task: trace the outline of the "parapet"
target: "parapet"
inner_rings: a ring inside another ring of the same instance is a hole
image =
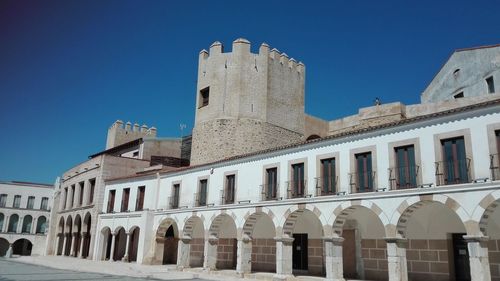
[[[145,123],[141,127],[138,123],[134,123],[134,125],[130,122],[125,123],[121,120],[117,120],[112,124],[108,130],[108,134],[107,138],[106,149],[108,149],[136,139],[148,136],[149,137],[156,137],[157,133],[157,129],[154,127],[149,128]]]
[[[305,67],[303,63],[294,59],[295,58],[289,58],[286,53],[280,53],[275,47],[270,51],[270,46],[266,43],[262,43],[259,48],[259,53],[255,54],[251,53],[251,43],[246,39],[242,38],[238,38],[232,42],[232,51],[230,52],[224,53],[224,46],[221,42],[217,41],[211,44],[208,52],[204,49],[200,51],[199,58],[199,62],[202,63],[206,60],[213,56],[218,56],[224,54],[230,54],[242,56],[249,55],[267,56],[272,60],[279,62],[281,65],[286,66],[293,70],[295,70],[300,73],[302,73],[305,71]]]

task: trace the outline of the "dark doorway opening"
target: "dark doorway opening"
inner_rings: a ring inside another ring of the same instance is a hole
[[[293,234],[294,241],[293,242],[293,269],[296,270],[308,270],[308,234]]]
[[[467,246],[467,242],[464,240],[463,236],[467,234],[464,233],[452,233],[453,248],[455,275],[456,281],[470,281],[471,279],[470,272],[469,255]]]

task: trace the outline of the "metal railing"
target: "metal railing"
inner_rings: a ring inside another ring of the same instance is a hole
[[[262,201],[277,200],[279,197],[279,184],[277,183],[275,184],[266,184],[260,185],[261,189],[261,199]]]
[[[230,204],[234,204],[235,200],[235,198],[234,189],[233,192],[228,194],[227,190],[223,189],[220,190],[221,205]]]
[[[494,180],[499,180],[500,178],[500,161],[499,154],[493,154],[491,155],[490,156],[490,163],[491,179]]]
[[[175,209],[179,208],[179,197],[177,196],[173,196],[169,197],[169,208],[171,209]]]
[[[195,193],[194,196],[194,207],[207,206],[206,193],[202,194],[203,193]]]
[[[455,184],[466,183],[470,182],[470,165],[471,159],[467,158],[450,161],[441,161],[435,162],[436,185],[444,185]]]
[[[308,196],[307,185],[307,181],[308,180],[304,179],[303,180],[295,181],[288,181],[287,184],[287,199],[298,198],[303,198]]]
[[[375,171],[368,171],[370,172],[356,173],[349,173],[351,192],[353,193],[372,192],[376,190],[376,183],[375,179],[376,173]]]
[[[413,165],[409,166],[392,167],[388,169],[389,177],[389,185],[391,190],[398,189],[404,189],[415,188],[419,185],[418,178],[419,170],[420,170],[418,165]]]
[[[337,193],[338,176],[336,177],[317,177],[315,178],[316,182],[316,196],[320,196],[333,195]]]

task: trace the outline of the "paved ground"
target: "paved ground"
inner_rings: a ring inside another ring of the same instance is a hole
[[[91,280],[95,281],[106,280],[104,281],[113,280],[137,281],[156,280],[160,280],[153,278],[140,278],[127,276],[123,276],[99,273],[95,273],[58,269],[39,265],[29,264],[11,259],[0,258],[0,280],[5,281],[9,280],[16,281],[41,280],[39,281],[48,280]],[[191,278],[187,279],[169,279],[172,280],[196,280],[201,281],[202,279]],[[77,270],[84,269],[80,268],[74,268]]]

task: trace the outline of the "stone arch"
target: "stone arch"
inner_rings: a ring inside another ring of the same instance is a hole
[[[129,237],[126,239],[130,239],[128,253],[125,254],[128,256],[128,261],[137,261],[138,246],[140,237],[140,227],[138,226],[132,226],[129,230]]]
[[[117,227],[116,227],[114,232],[115,234],[115,240],[114,249],[111,249],[114,251],[113,258],[114,261],[122,260],[122,259],[126,254],[126,247],[127,237],[125,228],[123,226],[119,226]]]
[[[276,233],[276,225],[274,219],[273,221],[274,215],[269,209],[267,213],[262,210],[262,208],[256,208],[255,212],[251,214],[249,213],[248,212],[246,216],[245,214],[245,221],[242,228],[242,235],[246,235],[250,237],[253,237],[253,233],[255,229],[255,225],[259,219],[263,217],[263,216],[267,216],[271,221],[273,224],[274,230]]]
[[[206,248],[207,253],[206,254],[207,258],[205,262],[204,266],[211,269],[236,269],[236,264],[237,260],[236,256],[237,252],[236,250],[238,233],[237,226],[234,214],[231,215],[225,212],[221,212],[217,216],[212,217],[210,226],[206,237],[209,243]]]
[[[432,194],[430,195],[424,195],[412,197],[407,199],[399,205],[392,217],[389,225],[386,229],[388,237],[407,237],[407,232],[406,234],[408,220],[414,212],[431,203],[438,203],[448,208],[456,214],[464,226],[467,232],[469,232],[468,227],[469,223],[467,223],[469,216],[463,207],[455,200],[445,195],[439,194]]]
[[[300,205],[295,205],[291,207],[284,213],[283,218],[284,222],[281,227],[281,231],[277,228],[277,234],[285,234],[289,235],[292,232],[296,222],[300,215],[301,214],[306,211],[310,211],[319,221],[322,226],[322,232],[324,227],[327,223],[324,217],[319,209],[314,206],[310,204],[309,205],[303,204],[298,204]]]
[[[110,258],[111,253],[112,249],[111,250],[112,238],[112,232],[110,228],[111,227],[106,226],[101,229],[100,234],[100,245],[102,245],[99,250],[101,251],[100,259],[103,260],[109,260]]]
[[[80,214],[77,214],[75,217],[73,224],[73,228],[75,231],[76,232],[80,232],[82,227],[82,222]]]
[[[73,221],[71,215],[70,215],[66,218],[65,233],[70,233],[71,235],[73,226]]]
[[[61,216],[59,220],[58,228],[57,233],[57,238],[56,255],[63,255],[64,253],[64,244],[63,246],[64,240],[65,222],[64,217]]]
[[[89,256],[90,252],[90,243],[92,236],[93,235],[91,230],[92,222],[92,217],[89,211],[84,215],[83,219],[82,230],[83,240],[82,257],[86,258],[87,257]]]
[[[174,232],[174,236],[179,237],[179,230],[177,221],[175,219],[168,217],[163,219],[162,219],[158,227],[156,232],[156,236],[157,238],[161,238],[165,237],[166,233],[169,228],[169,227],[173,226]]]
[[[58,228],[58,233],[64,233],[65,228],[64,230],[65,223],[64,222],[64,217],[60,217]]]
[[[490,219],[493,214],[497,208],[500,204],[500,190],[497,190],[490,193],[483,198],[478,205],[474,210],[471,216],[471,222],[468,223],[477,222],[477,229],[476,233],[471,233],[468,235],[481,234],[485,236],[488,236],[487,230]]]
[[[318,139],[322,138],[318,135],[316,134],[311,134],[311,135],[307,137],[306,141],[309,141]]]
[[[192,267],[199,267],[203,266],[205,250],[204,248],[205,244],[205,227],[203,222],[204,220],[203,216],[198,216],[194,214],[185,220],[183,229],[182,236],[190,241],[189,255],[189,259],[186,261],[186,265]]]
[[[209,233],[209,237],[219,237],[219,232],[220,234],[221,227],[226,220],[229,218],[237,230],[236,217],[234,214],[230,215],[224,212],[222,212],[218,215],[214,217],[216,218],[212,218],[210,225],[208,235]]]
[[[38,234],[44,234],[46,230],[47,222],[47,221],[46,217],[42,215],[38,217],[36,227],[35,233]]]
[[[23,217],[22,224],[21,233],[31,233],[31,231],[33,223],[33,217],[30,215],[26,215]]]
[[[193,238],[193,234],[194,228],[197,223],[201,223],[204,226],[203,221],[201,217],[194,215],[188,218],[186,222],[185,222],[183,230],[183,235],[186,236]]]
[[[136,228],[139,229],[140,229],[140,227],[136,225],[134,225],[130,227],[129,226],[128,233],[132,233]],[[126,231],[127,233],[127,230]]]
[[[26,256],[30,256],[33,244],[32,241],[29,240],[25,238],[21,239],[19,239],[15,241],[12,245],[13,254],[18,255]]]
[[[360,208],[364,208],[369,210],[375,214],[379,218],[380,222],[383,226],[387,225],[388,221],[387,217],[380,207],[376,204],[368,200],[355,200],[351,201],[345,202],[336,208],[333,212],[333,216],[334,220],[332,224],[333,226],[333,233],[339,236],[342,236],[342,230],[348,216],[350,215]]]

